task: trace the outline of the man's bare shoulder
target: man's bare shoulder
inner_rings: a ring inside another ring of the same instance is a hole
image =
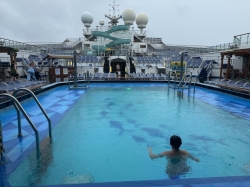
[[[183,155],[188,155],[190,153],[188,151],[184,150],[180,150],[180,153]]]
[[[170,156],[171,155],[171,151],[164,151],[164,152],[160,154],[163,156]]]

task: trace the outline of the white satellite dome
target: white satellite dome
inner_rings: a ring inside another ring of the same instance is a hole
[[[133,21],[134,22],[136,18],[136,14],[135,14],[134,10],[130,9],[125,9],[127,10],[124,10],[122,14],[122,18],[126,26],[127,25],[133,25]]]
[[[136,23],[139,29],[143,29],[147,27],[146,26],[148,22],[148,16],[146,14],[142,13],[141,13],[137,15],[136,19]]]
[[[81,19],[84,24],[84,26],[88,28],[89,27],[90,27],[93,22],[93,18],[92,14],[88,12],[84,12],[81,17]]]
[[[102,27],[104,24],[104,20],[100,20],[99,23]]]

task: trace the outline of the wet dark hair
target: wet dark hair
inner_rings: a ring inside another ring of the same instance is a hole
[[[172,135],[174,136],[171,136],[170,140],[170,144],[173,148],[178,150],[182,143],[182,141],[180,137],[176,135]]]

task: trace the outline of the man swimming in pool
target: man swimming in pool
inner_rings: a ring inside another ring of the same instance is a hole
[[[166,172],[170,178],[175,179],[173,178],[178,178],[179,176],[188,172],[191,170],[190,166],[188,166],[186,162],[187,158],[189,158],[197,162],[201,161],[197,158],[193,156],[185,150],[181,150],[179,149],[182,143],[181,137],[174,135],[170,138],[170,144],[172,148],[172,150],[163,152],[159,154],[155,154],[153,153],[151,148],[148,148],[149,155],[151,159],[160,158],[165,156],[168,161],[168,163],[166,168]]]

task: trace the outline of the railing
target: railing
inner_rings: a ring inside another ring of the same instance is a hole
[[[3,38],[0,37],[0,46],[9,47],[20,50],[24,50],[36,52],[40,52],[41,48],[34,45],[32,45],[25,43],[15,41]]]
[[[77,40],[73,42],[73,43],[69,46],[73,48],[81,42],[81,40]]]
[[[249,37],[250,33],[247,33],[243,34],[234,36],[234,39],[233,44],[237,46],[238,45],[250,44],[250,41]]]
[[[202,50],[201,48],[200,53],[204,53],[217,52],[236,49],[240,46],[249,45],[250,45],[250,33],[245,33],[247,34],[238,35],[234,36],[234,41],[232,42],[222,44],[208,47],[206,50]]]
[[[15,97],[8,94],[0,94],[1,97],[6,97],[10,99],[14,102],[14,105],[16,109],[18,116],[18,136],[22,136],[21,131],[21,126],[20,111],[18,110],[22,110],[21,111],[28,122],[33,130],[35,134],[36,140],[37,157],[41,156],[40,155],[40,152],[39,137],[38,131],[32,122],[27,114],[23,108],[20,104],[18,100]]]
[[[168,86],[174,88],[175,89],[179,87],[177,86],[176,85],[176,84],[179,79],[180,78],[176,75],[181,72],[177,70],[173,71],[171,69],[168,73]],[[174,86],[171,86],[170,83],[170,78],[172,78],[172,80],[174,80]],[[173,77],[172,75],[171,77],[171,72],[173,75],[174,73],[174,79]]]
[[[210,62],[210,63],[205,66],[205,68],[207,72],[207,79],[210,75],[212,70],[213,65],[213,61]]]
[[[24,43],[18,42],[17,43],[22,43],[21,48],[19,44],[17,47],[17,48],[21,50],[28,50],[38,52],[45,51],[50,52],[54,50],[73,50],[72,43],[71,45],[67,45],[67,43],[63,42],[62,43],[58,42],[32,42]],[[2,42],[3,46],[4,46],[5,41],[1,42],[2,41],[0,37],[0,47]],[[29,47],[28,49],[24,48],[25,45]],[[31,46],[37,50],[30,49]],[[8,40],[9,39],[4,39],[6,40]],[[7,42],[6,42],[7,44],[9,43]],[[1,38],[3,39],[5,38]],[[11,39],[10,41],[12,41]],[[12,47],[11,45],[10,47]]]
[[[52,140],[52,130],[51,121],[47,114],[41,105],[37,98],[32,91],[29,90],[24,88],[21,88],[13,92],[13,96],[15,97],[16,96],[18,92],[23,91],[28,92],[30,95],[31,93],[31,95],[37,104],[38,106],[39,107],[46,118],[48,122],[49,135],[51,142]],[[19,114],[18,117],[18,121],[21,121],[20,116]]]
[[[180,81],[178,85],[178,89],[180,89],[181,88],[182,90],[182,92],[185,87],[187,83],[189,83],[189,87],[187,88],[191,89],[190,88],[192,77],[192,73],[191,71],[191,75],[184,75],[184,76],[181,81]]]
[[[85,76],[83,77],[76,77],[71,75],[72,72],[73,74],[74,75],[75,75],[75,71],[69,71],[68,74],[68,81],[69,89],[84,89],[89,88],[89,82],[90,78],[89,75],[89,71],[88,71],[82,74]],[[78,84],[78,80],[80,80],[80,79],[81,78],[82,81],[83,79],[84,80],[85,86],[79,86]],[[72,81],[73,85],[71,86],[70,84]]]
[[[9,57],[0,57],[0,65],[1,67],[1,62],[9,62],[10,63],[11,62]]]
[[[204,67],[205,60],[204,62],[204,59],[198,68],[197,72],[198,74],[198,76]]]
[[[250,80],[250,69],[230,69],[229,72],[229,77],[227,77],[233,80],[237,79],[242,80]],[[225,75],[223,76],[226,76],[226,72],[222,73]]]
[[[194,77],[194,74],[193,76],[191,71],[190,73],[192,74],[188,75],[184,75],[181,81],[178,81],[177,79],[177,73],[181,72],[179,71],[169,71],[168,78],[168,87],[172,87],[170,88],[181,90],[183,93],[183,90],[186,86],[187,83],[189,83],[188,88],[190,92],[192,77]],[[174,79],[171,80],[174,80],[174,86],[170,85],[170,82],[171,72],[174,73],[175,73],[175,75]],[[194,83],[193,81],[194,89],[194,94],[195,92],[196,82],[197,76],[195,76],[196,78]],[[176,87],[177,81],[178,83],[178,84]]]

